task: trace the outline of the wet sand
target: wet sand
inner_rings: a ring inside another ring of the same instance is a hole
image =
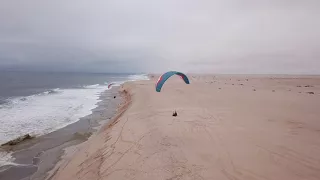
[[[173,77],[164,86],[161,93],[157,93],[154,88],[156,76],[150,81],[143,81],[126,83],[121,91],[129,92],[131,105],[123,115],[114,119],[113,123],[105,127],[97,134],[73,151],[54,173],[54,180],[76,179],[105,180],[115,180],[137,179],[141,180],[190,179],[249,180],[259,179],[268,180],[320,180],[320,76],[274,76],[270,77],[256,76],[237,76],[189,75],[191,84],[186,86],[178,77]],[[173,118],[172,113],[176,110],[179,116]]]
[[[5,149],[9,149],[14,152],[13,156],[17,165],[7,165],[0,168],[0,180],[17,180],[24,179],[43,180],[48,176],[48,172],[53,168],[60,159],[61,155],[63,155],[65,148],[81,143],[87,140],[90,135],[95,132],[105,123],[113,117],[116,112],[118,106],[122,101],[121,97],[118,94],[118,87],[113,87],[109,92],[107,91],[102,94],[100,98],[101,101],[98,103],[98,107],[94,109],[92,114],[82,118],[78,121],[63,128],[43,136],[40,136],[36,138],[11,147],[5,147]],[[113,97],[117,95],[117,99]]]

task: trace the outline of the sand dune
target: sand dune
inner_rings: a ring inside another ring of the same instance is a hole
[[[85,179],[96,180],[123,180],[127,179],[148,180],[204,179],[235,180],[298,180],[305,179],[316,180],[320,179],[320,77],[293,77],[289,76],[279,77],[245,76],[208,76],[189,75],[191,84],[186,86],[178,77],[171,78],[164,86],[161,93],[157,93],[154,88],[154,82],[156,77],[150,81],[143,81],[127,83],[120,89],[129,92],[131,96],[130,105],[126,112],[111,125],[101,130],[99,134],[75,149],[75,153],[69,161],[67,156],[60,165],[60,169],[55,170],[53,179],[60,180]],[[178,114],[177,118],[172,116],[174,109]]]

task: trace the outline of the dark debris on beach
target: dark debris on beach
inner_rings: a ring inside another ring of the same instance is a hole
[[[172,116],[176,117],[177,116],[177,112],[175,110],[172,115]]]
[[[1,146],[13,146],[25,141],[28,140],[35,138],[36,137],[29,135],[31,134],[28,134],[21,136],[17,138],[7,142],[7,143],[2,144]]]

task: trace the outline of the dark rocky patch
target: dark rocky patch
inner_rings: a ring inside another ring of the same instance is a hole
[[[21,136],[17,138],[7,142],[7,143],[2,144],[1,146],[8,146],[6,145],[10,146],[13,146],[18,144],[27,140],[33,139],[35,137],[30,135],[31,134],[27,134],[22,136]]]

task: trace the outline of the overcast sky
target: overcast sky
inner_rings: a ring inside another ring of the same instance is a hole
[[[160,72],[168,70],[178,70],[186,72],[235,73],[320,73],[320,0],[314,0],[66,0],[0,0],[0,68],[40,69],[45,70],[100,72]]]

